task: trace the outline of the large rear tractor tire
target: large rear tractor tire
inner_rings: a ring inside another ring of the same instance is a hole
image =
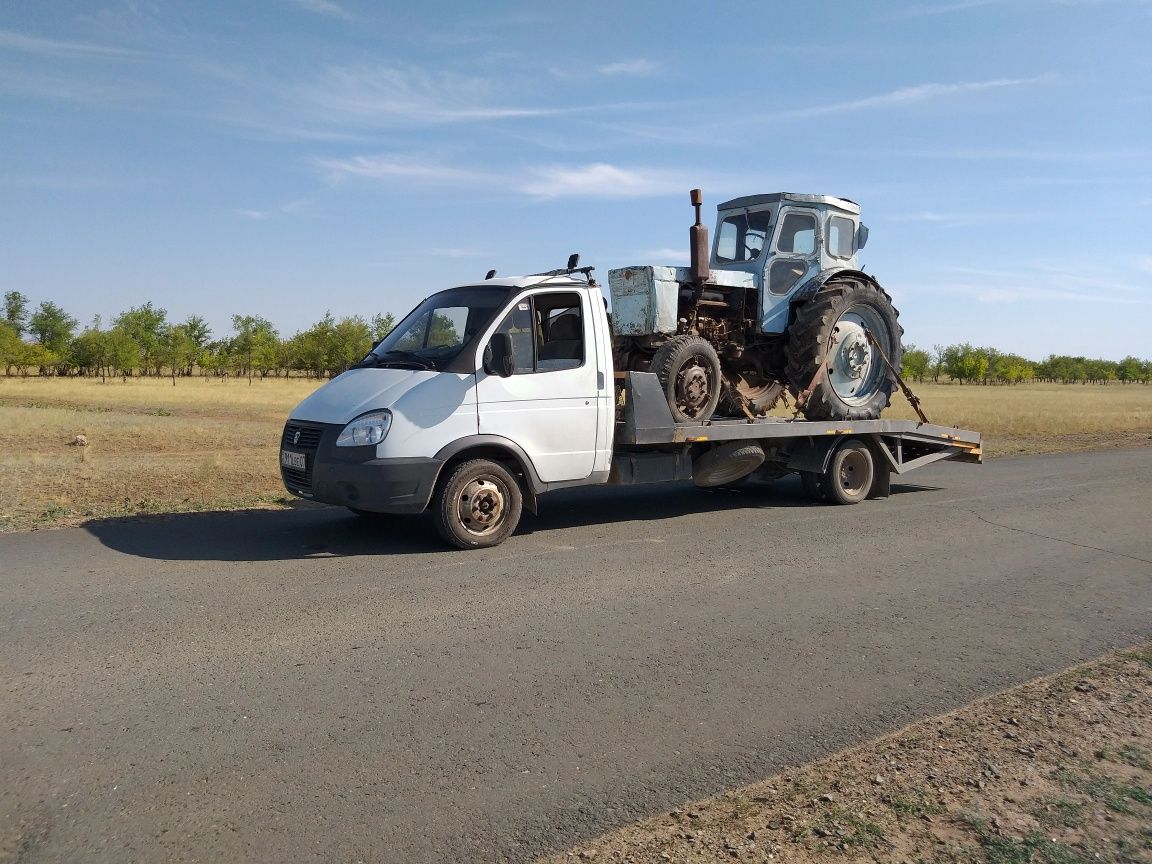
[[[650,370],[656,373],[663,387],[673,418],[678,422],[706,421],[715,413],[721,391],[721,376],[719,359],[715,350],[709,342],[699,336],[679,335],[664,343],[655,353],[649,365]]]
[[[894,368],[899,370],[902,357],[901,339],[903,331],[889,296],[879,285],[864,277],[834,277],[810,300],[799,308],[796,319],[788,330],[787,347],[787,377],[797,395],[812,385],[812,391],[802,409],[807,419],[876,419],[887,406],[896,384],[892,374],[875,346],[868,341],[866,333],[871,333]],[[826,362],[827,370],[816,377]]]

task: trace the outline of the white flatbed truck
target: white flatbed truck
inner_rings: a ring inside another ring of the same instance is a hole
[[[514,532],[524,508],[536,513],[538,496],[553,490],[582,486],[691,481],[701,486],[723,486],[754,477],[774,479],[797,471],[810,494],[832,503],[847,504],[888,496],[890,477],[941,460],[981,462],[981,435],[975,432],[910,420],[802,420],[773,417],[712,418],[676,423],[656,374],[613,369],[613,333],[600,288],[585,270],[570,268],[536,276],[485,281],[440,292],[424,300],[358,365],[323,385],[294,409],[283,431],[280,460],[283,483],[294,496],[345,507],[361,515],[430,512],[444,541],[462,549],[496,546]]]

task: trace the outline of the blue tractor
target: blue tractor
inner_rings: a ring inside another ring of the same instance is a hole
[[[741,197],[719,204],[716,233],[710,249],[707,229],[700,220],[701,191],[691,191],[697,222],[690,228],[691,262],[689,267],[636,266],[609,271],[616,368],[658,373],[674,417],[685,422],[706,420],[716,412],[753,417],[766,413],[789,390],[808,419],[874,419],[889,404],[902,356],[902,329],[890,298],[876,280],[859,269],[856,256],[869,236],[856,202],[831,196],[777,193]]]

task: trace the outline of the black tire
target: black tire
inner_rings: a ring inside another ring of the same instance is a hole
[[[857,439],[849,439],[841,444],[833,454],[826,472],[822,475],[820,484],[824,499],[832,503],[846,505],[859,503],[867,498],[871,491],[875,475],[875,470],[871,452],[867,445]]]
[[[715,349],[707,340],[697,336],[681,335],[670,339],[656,351],[650,363],[649,370],[656,373],[663,387],[673,418],[678,422],[706,421],[715,413],[721,390],[720,362]]]
[[[458,464],[439,484],[432,505],[434,523],[441,537],[450,544],[462,549],[491,547],[503,542],[516,528],[522,512],[522,493],[516,478],[500,463],[486,459],[475,459]]]
[[[786,351],[787,360],[786,375],[796,395],[807,389],[827,360],[828,347],[836,338],[829,367],[816,383],[802,410],[807,419],[876,419],[890,403],[895,381],[876,348],[865,341],[863,334],[866,329],[876,338],[894,368],[899,369],[902,358],[902,328],[889,296],[878,284],[863,276],[832,277],[811,300],[799,307],[795,321],[788,329]]]
[[[764,463],[766,453],[758,443],[752,442],[739,443],[734,442],[715,447],[700,455],[693,463],[693,481],[696,486],[704,488],[715,488],[734,485],[750,475]]]

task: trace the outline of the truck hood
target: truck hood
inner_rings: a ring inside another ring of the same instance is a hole
[[[405,394],[422,383],[443,374],[432,371],[385,368],[364,368],[348,370],[322,386],[301,402],[291,413],[291,419],[330,424],[344,424],[370,410],[392,407]]]

